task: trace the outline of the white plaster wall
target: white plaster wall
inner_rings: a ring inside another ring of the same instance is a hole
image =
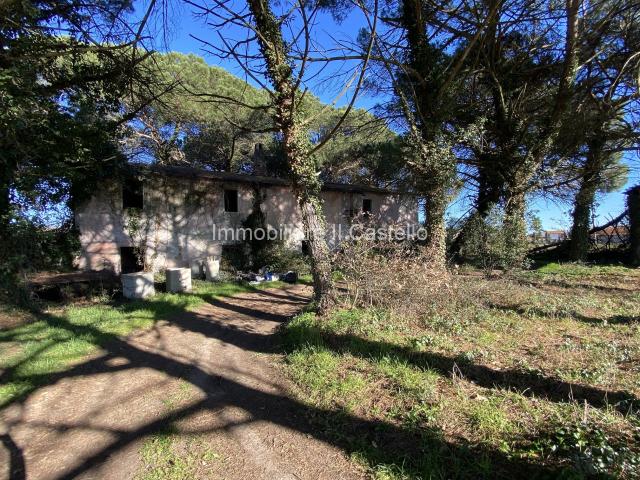
[[[302,223],[302,217],[298,207],[296,198],[290,188],[285,186],[271,186],[264,189],[262,209],[265,214],[267,224],[270,228],[283,231],[283,238],[287,247],[294,249],[300,249],[304,234]]]
[[[362,210],[363,200],[369,198],[372,202],[372,209],[369,221],[370,226],[377,228],[395,225],[401,227],[418,225],[418,211],[416,198],[411,196],[391,195],[371,192],[361,193],[354,193],[334,191],[326,191],[322,193],[327,228],[327,240],[332,248],[337,247],[340,241],[349,235],[349,231],[353,223],[353,218],[349,213],[358,215]]]
[[[198,180],[157,176],[144,181],[144,210],[141,216],[141,224],[146,247],[146,263],[155,271],[171,267],[191,267],[208,256],[219,255],[225,242],[221,234],[215,239],[213,229],[238,228],[252,210],[254,190],[250,184],[202,179]],[[79,229],[82,251],[78,261],[78,268],[91,270],[110,269],[120,272],[120,247],[135,245],[125,229],[126,215],[122,209],[122,194],[120,184],[108,184],[76,212],[76,223]],[[372,199],[373,217],[378,225],[392,224],[418,224],[416,199],[376,193],[362,194],[333,191],[323,191],[322,196],[324,212],[328,227],[327,238],[333,248],[338,244],[333,229],[341,225],[346,233],[352,221],[347,214],[349,210],[361,211],[363,197]],[[262,206],[268,224],[272,229],[287,228],[287,247],[299,249],[304,236],[301,217],[296,200],[290,189],[285,186],[269,186],[262,189],[263,201]],[[238,213],[224,212],[223,189],[238,189]]]

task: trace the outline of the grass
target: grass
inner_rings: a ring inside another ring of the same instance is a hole
[[[165,429],[148,437],[140,450],[140,456],[142,465],[135,477],[136,480],[189,480],[199,478],[209,478],[208,471],[214,464],[223,461],[222,457],[208,446],[201,436],[184,436],[171,424]]]
[[[461,276],[445,299],[424,306],[420,315],[409,318],[379,309],[338,309],[321,318],[306,312],[288,323],[283,332],[287,369],[296,385],[299,399],[311,407],[328,409],[335,414],[318,424],[330,438],[342,438],[356,417],[377,426],[348,441],[346,447],[374,478],[639,478],[640,474],[640,319],[640,271],[621,267],[549,264],[537,270],[489,280],[480,276]]]
[[[165,320],[182,311],[193,309],[209,300],[264,288],[277,288],[287,285],[281,282],[271,282],[256,286],[232,282],[212,282],[195,281],[193,294],[175,294],[161,293],[147,300],[120,302],[102,300],[90,305],[71,305],[65,308],[53,306],[36,316],[4,308],[3,313],[20,315],[21,325],[0,331],[0,368],[2,381],[0,387],[0,408],[22,398],[44,383],[53,375],[63,371],[97,351],[108,342],[137,330],[151,327],[156,321]]]
[[[188,480],[200,478],[210,478],[210,469],[223,460],[222,456],[211,448],[203,435],[193,435],[181,433],[178,427],[173,423],[168,423],[164,429],[147,437],[139,451],[141,464],[135,477],[136,480]],[[187,382],[181,380],[167,391],[167,396],[162,402],[169,415],[190,399],[193,387]]]
[[[596,275],[615,276],[635,276],[633,270],[621,265],[592,265],[577,263],[564,263],[550,262],[529,273],[529,275],[536,275],[545,276],[552,275],[564,277],[592,277]]]
[[[428,478],[637,478],[640,471],[640,368],[640,271],[618,267],[548,264],[537,270],[495,279],[461,275],[446,296],[424,305],[418,315],[407,317],[382,309],[337,309],[323,318],[307,312],[288,323],[283,332],[287,371],[295,383],[299,400],[320,413],[312,416],[320,434],[343,448],[376,479]],[[243,284],[195,282],[193,294],[159,294],[146,301],[120,303],[103,300],[93,304],[51,308],[30,320],[25,313],[4,309],[4,315],[18,314],[20,325],[0,331],[0,407],[14,402],[115,339],[213,299],[263,288]],[[142,466],[136,478],[205,478],[223,459],[206,445],[201,437],[181,434],[175,425],[169,424],[166,429],[148,437],[141,450]],[[178,382],[162,404],[169,413],[179,408],[192,397],[187,384]],[[264,287],[280,287],[282,283],[272,282]]]

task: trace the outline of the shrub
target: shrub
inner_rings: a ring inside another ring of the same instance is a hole
[[[342,244],[341,249],[334,257],[334,266],[340,273],[342,280],[336,289],[335,296],[348,302],[350,306],[387,308],[396,312],[406,314],[419,314],[425,303],[432,303],[436,297],[446,296],[452,285],[452,278],[446,270],[433,267],[425,251],[421,246],[408,242],[377,241],[363,237]],[[347,289],[341,288],[344,283]]]
[[[73,262],[79,250],[79,243],[77,231],[73,228],[72,223],[68,222],[57,228],[48,228],[44,225],[18,216],[11,224],[10,232],[1,239],[0,266],[0,300],[12,304],[19,304],[25,306],[31,306],[31,295],[25,282],[26,274],[41,270],[66,271],[73,269]]]
[[[310,274],[310,268],[308,256],[299,251],[287,247],[280,242],[272,242],[271,246],[263,251],[263,255],[261,259],[263,266],[269,266],[273,271],[280,272],[285,272],[290,270],[298,272],[300,274]]]
[[[223,247],[223,263],[222,268],[228,270],[256,270],[266,266],[275,271],[282,272],[293,270],[301,274],[309,273],[310,269],[306,256],[300,252],[287,247],[281,240],[273,240],[266,237],[258,239],[251,235],[244,242]],[[262,193],[257,189],[254,193],[254,201],[251,213],[245,219],[241,226],[254,232],[258,230],[267,231],[266,218],[261,206],[263,198]]]
[[[617,444],[611,436],[596,425],[592,425],[585,422],[577,425],[569,425],[558,429],[552,439],[547,442],[549,448],[554,454],[571,458],[575,469],[584,475],[592,477],[600,475],[604,476],[613,473],[616,477],[629,478],[640,478],[639,472],[640,462],[640,453],[633,451],[623,444]]]
[[[470,219],[461,249],[461,258],[488,273],[496,269],[503,269],[507,270],[527,267],[526,255],[529,247],[527,238],[514,241],[514,239],[519,239],[520,235],[507,226],[504,220],[504,213],[500,208],[494,207],[489,215],[484,219],[476,216]]]

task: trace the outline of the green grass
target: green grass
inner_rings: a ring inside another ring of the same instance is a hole
[[[325,412],[317,426],[345,447],[373,478],[588,478],[638,478],[640,470],[640,392],[640,271],[621,267],[549,264],[538,270],[489,280],[480,276],[461,276],[450,294],[423,307],[423,312],[410,318],[379,309],[336,309],[323,318],[307,312],[287,323],[282,335],[287,369],[297,388],[299,400],[312,408],[322,408]],[[365,419],[371,427],[349,438],[354,419]]]
[[[355,371],[344,372],[341,363],[350,361],[349,359],[336,357],[329,351],[312,347],[308,347],[291,355],[289,361],[292,376],[300,383],[309,387],[310,399],[317,405],[323,407],[329,407],[338,403],[345,409],[350,411],[357,407],[362,394],[365,390],[367,382],[363,375]]]
[[[208,446],[204,440],[198,437],[191,437],[183,435],[173,425],[169,425],[165,430],[149,436],[145,441],[140,451],[142,466],[135,477],[136,480],[190,480],[196,478],[210,478],[208,470],[216,463],[222,462],[222,457]]]
[[[175,294],[161,293],[149,299],[122,303],[100,303],[92,305],[52,309],[15,328],[0,331],[0,367],[4,381],[0,387],[0,408],[27,395],[40,385],[46,383],[51,375],[62,372],[114,339],[128,334],[135,330],[149,328],[157,321],[170,318],[180,312],[193,309],[205,302],[213,299],[266,288],[278,288],[288,285],[281,282],[270,282],[256,286],[231,282],[213,283],[195,280],[193,294]]]
[[[533,273],[541,275],[556,275],[570,277],[587,277],[595,275],[633,275],[633,269],[624,266],[608,265],[591,265],[579,263],[564,263],[550,262],[533,271]]]
[[[160,431],[148,436],[139,451],[141,463],[134,480],[190,480],[196,478],[210,478],[209,471],[215,464],[222,462],[222,456],[211,449],[203,435],[186,435],[181,433],[176,425],[170,422]],[[189,398],[191,391],[191,385],[184,381],[179,381],[177,387],[168,392],[167,396],[163,402],[168,414],[172,413],[181,403]]]

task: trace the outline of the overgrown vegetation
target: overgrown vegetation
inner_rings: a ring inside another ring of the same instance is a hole
[[[512,226],[505,222],[504,210],[495,205],[485,219],[480,216],[474,216],[470,218],[465,226],[466,230],[458,255],[460,260],[490,273],[496,269],[510,270],[522,268],[528,266],[527,252],[531,246],[529,239],[525,237],[518,237],[517,232],[514,232]]]
[[[346,285],[346,291],[336,290],[336,295],[345,297],[350,306],[388,307],[398,312],[402,311],[412,315],[426,303],[433,302],[438,297],[448,294],[450,274],[447,270],[432,262],[429,252],[412,242],[382,241],[363,235],[359,239],[341,244],[339,251],[334,255],[333,262],[336,272]]]
[[[447,295],[435,296],[410,315],[390,301],[385,308],[341,308],[322,318],[308,312],[295,318],[284,328],[283,339],[287,352],[286,367],[295,382],[300,400],[312,406],[328,409],[336,415],[318,420],[318,427],[331,438],[345,438],[352,457],[363,463],[375,478],[583,478],[591,476],[637,478],[640,471],[640,372],[636,366],[640,355],[640,274],[624,267],[596,267],[550,264],[536,271],[524,272],[490,280],[481,275],[459,275],[450,283]],[[377,427],[351,434],[350,426],[353,418],[362,418]]]
[[[255,188],[252,209],[251,213],[242,221],[242,228],[255,233],[246,237],[243,242],[230,248],[231,256],[226,259],[235,269],[257,271],[261,268],[268,267],[271,271],[280,272],[295,271],[302,275],[310,272],[309,258],[301,252],[287,246],[283,240],[279,238],[273,239],[268,236],[269,226],[262,206],[264,194],[260,188]],[[260,238],[255,232],[265,232]]]

